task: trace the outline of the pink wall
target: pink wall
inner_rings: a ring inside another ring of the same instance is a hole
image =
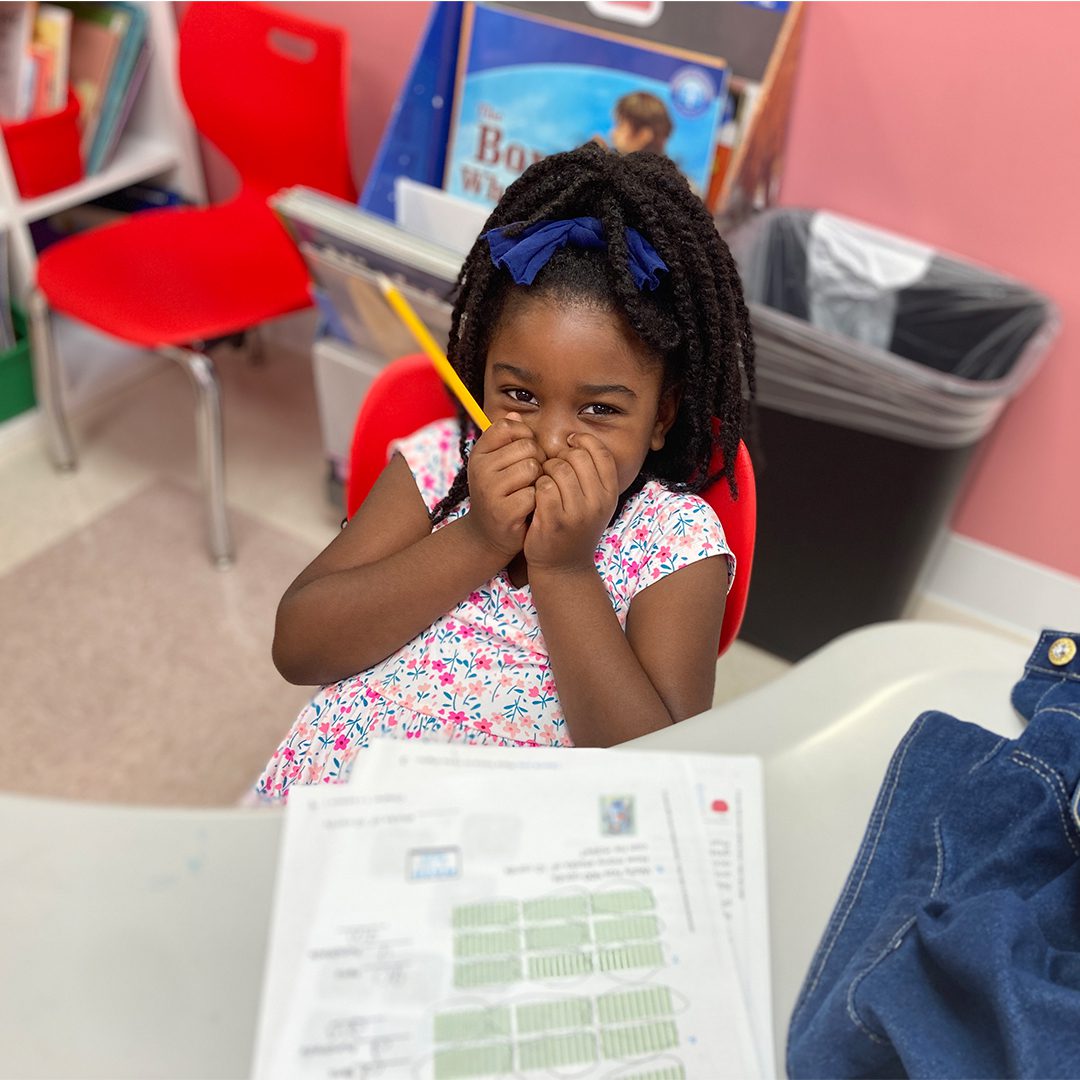
[[[1035,3],[818,3],[810,4],[781,200],[786,204],[830,208],[966,256],[1025,281],[1052,298],[1061,310],[1063,330],[1039,374],[1013,403],[982,447],[952,525],[958,533],[1080,577],[1080,361],[1080,276],[1075,265],[1080,236],[1080,150],[1075,139],[1080,78],[1074,52],[1080,37],[1080,5]]]
[[[828,208],[899,232],[1014,275],[1052,297],[1061,308],[1064,331],[1036,379],[1011,406],[982,448],[953,522],[956,532],[1080,577],[1080,499],[1076,468],[1080,460],[1080,362],[1080,290],[1074,265],[1080,240],[1080,154],[1075,145],[1080,73],[1073,56],[1080,37],[1080,5],[1035,3],[815,3],[809,7],[782,200],[785,204]],[[282,3],[283,7],[347,27],[352,41],[350,108],[355,176],[362,185],[428,13],[429,3]],[[228,183],[218,164],[209,161],[211,191],[219,196]]]

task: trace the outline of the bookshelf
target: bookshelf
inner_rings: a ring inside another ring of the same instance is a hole
[[[33,199],[23,199],[17,190],[4,142],[0,138],[0,229],[6,230],[12,295],[22,304],[34,279],[37,259],[30,232],[31,223],[136,183],[150,182],[171,189],[197,204],[207,202],[196,131],[182,99],[177,74],[177,31],[173,4],[148,1],[140,4],[146,9],[151,58],[145,78],[113,159],[102,172]],[[68,405],[77,407],[109,392],[119,381],[130,379],[150,354],[96,334],[94,348],[85,348],[86,328],[76,328],[59,316],[54,316],[58,350],[64,362],[66,389],[73,392]],[[27,417],[36,417],[36,410],[0,424],[0,442],[27,429]],[[80,348],[66,348],[67,340],[78,341]]]

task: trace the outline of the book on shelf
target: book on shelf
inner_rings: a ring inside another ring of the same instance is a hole
[[[139,51],[131,75],[115,110],[111,112],[107,121],[103,123],[103,131],[95,143],[90,161],[86,164],[89,176],[101,171],[112,159],[115,154],[122,134],[125,129],[150,64],[151,54],[150,41],[145,39]]]
[[[83,149],[87,175],[93,175],[100,171],[108,159],[110,148],[114,150],[119,135],[121,116],[125,118],[130,112],[133,100],[132,84],[138,71],[139,83],[145,73],[149,58],[146,28],[146,12],[140,5],[120,2],[96,5],[111,12],[110,21],[119,13],[126,16],[126,22],[118,46],[117,55],[106,85],[98,123],[88,147]],[[92,5],[79,4],[79,11],[84,8]]]
[[[72,87],[81,107],[79,117],[82,155],[85,162],[99,124],[109,83],[130,18],[127,12],[103,4],[79,4],[69,7],[73,14],[71,44],[70,74]]]
[[[33,27],[32,11],[28,3],[4,2],[0,4],[0,117],[8,121],[24,119],[29,105],[27,94],[27,70],[30,60],[30,49]]]
[[[42,92],[35,101],[34,114],[40,115],[61,110],[66,106],[69,79],[70,47],[72,14],[68,9],[55,4],[42,3],[38,5],[34,21],[33,40],[33,49],[44,69],[44,77],[39,80]]]

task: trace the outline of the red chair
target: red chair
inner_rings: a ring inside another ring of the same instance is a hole
[[[411,355],[394,360],[375,378],[359,409],[352,439],[346,493],[346,516],[351,519],[384,468],[390,443],[432,422],[455,414],[455,405],[426,355]],[[727,482],[723,479],[700,493],[721,519],[729,545],[737,560],[737,575],[727,598],[717,654],[722,655],[738,635],[745,611],[753,561],[756,530],[756,488],[752,464],[746,446],[740,442],[735,469],[739,498],[733,501]]]
[[[187,6],[179,31],[179,76],[182,90],[198,131],[217,146],[239,171],[241,191],[229,201],[205,207],[146,211],[59,242],[41,254],[32,306],[36,376],[54,460],[59,468],[73,468],[75,455],[62,408],[58,365],[49,318],[50,308],[131,344],[148,347],[184,365],[194,383],[197,401],[197,437],[212,557],[219,566],[231,563],[233,553],[226,514],[219,384],[208,351],[211,345],[244,332],[269,319],[309,306],[308,273],[293,243],[268,206],[267,197],[286,186],[306,185],[353,201],[356,196],[348,161],[345,121],[347,44],[344,32],[253,3],[192,3]]]

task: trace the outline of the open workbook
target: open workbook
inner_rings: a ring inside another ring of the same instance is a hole
[[[362,751],[349,785],[294,788],[287,813],[255,1058],[257,1078],[546,1076],[664,1078],[773,1076],[761,773],[758,759],[636,751],[430,747],[387,742]]]

